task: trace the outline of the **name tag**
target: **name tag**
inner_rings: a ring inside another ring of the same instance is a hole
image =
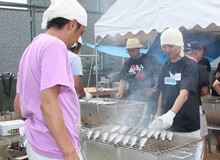
[[[175,76],[176,81],[181,81],[181,73],[176,73]]]
[[[164,82],[165,84],[172,85],[176,85],[177,82],[176,81],[175,77],[165,77]]]

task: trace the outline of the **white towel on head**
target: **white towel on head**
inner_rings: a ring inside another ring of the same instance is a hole
[[[44,12],[43,16],[43,20],[41,25],[42,29],[45,29],[47,25],[47,22],[55,18],[61,17],[70,20],[76,19],[77,21],[78,22],[84,26],[87,26],[87,14],[84,8],[79,4],[77,0],[51,0],[51,4],[48,9]]]
[[[169,44],[179,46],[181,47],[180,56],[184,57],[182,56],[184,56],[184,51],[183,53],[184,48],[184,44],[183,37],[182,33],[178,30],[180,29],[174,28],[169,28],[167,29],[162,33],[160,38],[161,46],[165,44]]]

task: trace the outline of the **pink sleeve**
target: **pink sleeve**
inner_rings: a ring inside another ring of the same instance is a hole
[[[53,44],[52,46],[46,49],[41,58],[41,90],[48,88],[50,88],[58,84],[61,85],[65,86],[69,86],[69,84],[67,68],[68,61],[67,56],[67,48],[64,46],[60,44]]]

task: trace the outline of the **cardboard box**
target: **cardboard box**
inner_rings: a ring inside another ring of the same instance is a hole
[[[22,120],[9,120],[11,121],[6,121],[0,122],[0,135],[2,136],[6,136],[10,135],[19,134],[19,128],[24,126],[24,121]]]
[[[0,116],[0,122],[3,121],[7,121],[11,120],[11,116],[9,115],[4,115]]]

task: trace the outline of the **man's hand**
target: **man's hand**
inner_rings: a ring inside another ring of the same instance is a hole
[[[154,88],[150,88],[146,89],[146,95],[148,96],[152,96],[157,90],[157,88],[153,87]]]
[[[93,96],[89,93],[87,91],[85,97],[83,97],[81,98],[87,101],[90,101],[88,100],[92,99]]]
[[[158,117],[153,120],[152,123],[150,123],[148,127],[152,129],[167,129],[171,127],[173,123],[173,120],[176,114],[171,110],[169,110],[169,111],[161,116]]]
[[[123,96],[123,92],[117,92],[116,94],[116,98],[122,98]]]

